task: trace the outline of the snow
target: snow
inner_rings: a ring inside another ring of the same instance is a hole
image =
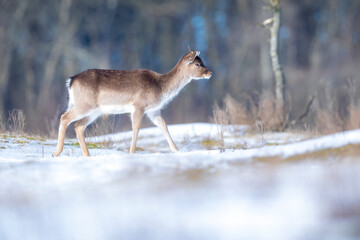
[[[217,128],[214,124],[196,123],[169,126],[169,130],[179,148],[180,153],[171,153],[164,136],[158,128],[141,129],[137,146],[143,149],[133,156],[127,153],[131,138],[131,131],[87,139],[95,143],[110,142],[111,148],[90,149],[91,158],[82,157],[81,152],[74,139],[67,139],[63,154],[57,158],[50,157],[56,146],[56,141],[2,135],[0,142],[0,240],[35,239],[236,239],[358,239],[360,235],[360,181],[358,156],[352,154],[341,157],[328,157],[289,162],[285,161],[287,158],[313,152],[360,144],[360,129],[316,138],[296,133],[265,133],[263,137],[249,133],[247,126],[229,126],[225,136],[226,151],[222,154],[215,148],[207,151],[201,141],[218,139]],[[241,145],[244,149],[235,147]]]

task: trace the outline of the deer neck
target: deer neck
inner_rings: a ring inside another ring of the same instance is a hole
[[[181,70],[180,63],[178,63],[171,71],[161,76],[162,82],[162,87],[163,93],[165,96],[169,96],[173,97],[177,95],[182,88],[188,83],[192,80],[191,79],[185,72]]]

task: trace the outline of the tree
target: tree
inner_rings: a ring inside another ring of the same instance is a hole
[[[279,43],[278,38],[279,40],[279,30],[281,22],[281,17],[279,4],[278,0],[269,0],[269,4],[268,7],[273,11],[273,17],[268,19],[263,22],[263,26],[270,30],[270,53],[272,65],[273,72],[275,80],[275,100],[276,108],[275,106],[276,111],[277,125],[278,130],[284,130],[287,121],[285,107],[285,79],[279,60],[279,55],[278,51]]]

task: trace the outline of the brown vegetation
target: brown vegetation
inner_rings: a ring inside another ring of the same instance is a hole
[[[276,117],[275,104],[275,99],[274,95],[269,92],[263,92],[258,98],[256,103],[249,95],[242,101],[238,101],[236,100],[228,94],[224,99],[225,106],[230,116],[230,122],[233,124],[243,124],[253,126],[255,130],[259,128],[256,125],[256,120],[263,122],[263,129],[266,131],[270,131],[275,130],[278,126],[278,121]]]
[[[26,120],[25,116],[22,110],[16,109],[14,109],[9,112],[8,123],[8,128],[11,133],[22,134],[24,133],[25,126]]]
[[[319,88],[317,95],[309,100],[304,112],[295,120],[287,126],[287,129],[295,129],[305,131],[311,131],[316,134],[327,134],[360,128],[360,102],[356,102],[357,95],[352,96],[350,91],[355,91],[351,88],[345,89],[344,94],[346,98],[341,100],[344,96],[336,96],[336,89],[326,88],[328,89]],[[229,114],[230,124],[243,124],[252,126],[254,131],[260,132],[258,124],[261,120],[264,131],[274,131],[277,127],[277,122],[275,111],[275,100],[274,95],[269,92],[264,92],[255,100],[249,97],[242,98],[241,100],[237,100],[228,94],[223,101]]]
[[[218,104],[215,101],[215,103],[213,106],[213,114],[214,120],[217,125],[218,135],[219,136],[218,143],[218,147],[220,151],[221,152],[225,151],[224,139],[224,135],[226,130],[226,128],[229,122],[229,114],[226,108],[220,108]]]

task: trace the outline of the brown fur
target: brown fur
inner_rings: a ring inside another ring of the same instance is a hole
[[[178,151],[168,132],[166,124],[161,115],[160,110],[175,97],[182,88],[193,79],[210,78],[212,74],[205,66],[200,58],[198,52],[193,51],[184,55],[172,70],[165,74],[160,74],[150,70],[141,69],[139,70],[114,70],[92,69],[82,72],[70,78],[69,88],[69,92],[72,92],[70,99],[68,111],[62,115],[59,128],[58,143],[54,156],[58,156],[62,152],[66,128],[72,122],[76,121],[75,127],[76,133],[84,156],[89,156],[84,137],[84,131],[87,125],[96,119],[100,114],[108,114],[131,113],[133,135],[130,153],[134,153],[135,151],[137,136],[143,115],[146,113],[154,124],[163,131],[172,151]]]

